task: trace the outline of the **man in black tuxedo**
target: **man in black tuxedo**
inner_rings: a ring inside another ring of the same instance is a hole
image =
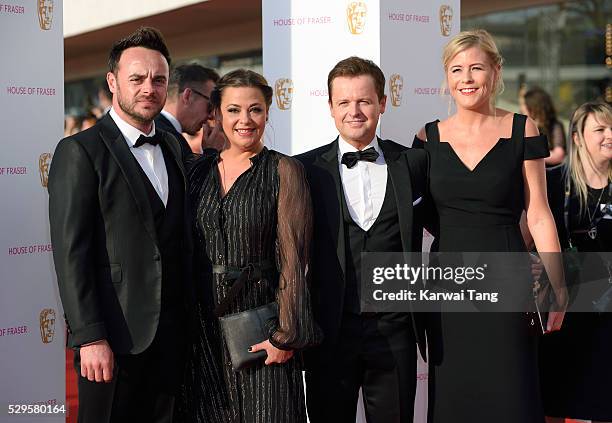
[[[184,155],[188,157],[192,152],[201,154],[203,149],[201,138],[195,138],[201,142],[191,145],[182,134],[183,132],[192,136],[196,135],[200,129],[204,128],[204,144],[207,140],[212,141],[216,134],[207,122],[212,111],[210,105],[210,94],[215,87],[219,77],[218,73],[212,69],[194,63],[177,66],[171,70],[168,86],[168,95],[165,106],[155,120],[156,126],[174,135],[179,142]]]
[[[387,252],[420,251],[422,243],[421,209],[427,181],[428,161],[425,151],[408,149],[392,141],[379,139],[376,135],[378,121],[386,106],[385,77],[379,67],[371,61],[351,56],[335,65],[328,77],[329,107],[340,135],[332,143],[297,156],[305,167],[310,186],[314,212],[314,234],[310,271],[315,319],[324,331],[324,343],[308,355],[306,377],[308,415],[311,422],[354,423],[359,389],[362,388],[367,419],[369,423],[412,422],[416,383],[417,342],[423,358],[425,349],[424,329],[418,315],[410,313],[361,313],[360,308],[361,252]]]
[[[189,282],[190,242],[186,203],[186,181],[179,145],[171,135],[155,127],[153,120],[163,107],[166,98],[170,57],[161,34],[153,28],[140,28],[136,32],[114,44],[110,54],[107,81],[113,95],[112,108],[103,119],[90,129],[61,140],[56,148],[49,175],[49,216],[54,259],[59,288],[68,328],[68,345],[75,349],[75,369],[79,375],[79,422],[171,422],[175,393],[182,375],[187,332],[185,328],[193,289]]]

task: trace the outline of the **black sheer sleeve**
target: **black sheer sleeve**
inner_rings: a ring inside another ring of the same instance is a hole
[[[300,162],[287,156],[279,160],[278,168],[280,183],[278,198],[278,212],[277,235],[278,240],[277,257],[280,275],[277,296],[279,311],[278,325],[269,338],[272,344],[281,349],[300,349],[318,344],[321,340],[321,331],[315,323],[313,317],[308,281],[309,250],[311,241],[313,216],[310,193],[304,170]]]

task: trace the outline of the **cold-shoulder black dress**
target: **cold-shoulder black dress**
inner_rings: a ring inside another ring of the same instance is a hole
[[[433,356],[441,356],[441,364],[435,367],[433,394],[430,398],[434,422],[509,423],[543,423],[543,414],[538,386],[536,339],[529,333],[527,317],[524,313],[475,312],[471,313],[442,313],[440,339],[432,339],[429,346]],[[439,216],[438,250],[442,252],[521,252],[526,250],[518,223],[525,205],[524,197],[523,160],[545,158],[549,153],[545,136],[524,137],[526,116],[514,114],[511,138],[501,138],[472,171],[467,168],[448,142],[440,140],[437,121],[426,125],[427,142],[416,141],[416,147],[424,147],[430,154],[430,192]]]

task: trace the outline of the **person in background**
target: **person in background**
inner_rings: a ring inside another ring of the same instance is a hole
[[[190,144],[182,134],[183,132],[193,136],[201,130],[209,118],[211,113],[210,96],[219,78],[218,73],[212,69],[204,67],[195,63],[176,66],[171,70],[168,88],[168,96],[164,108],[155,121],[158,126],[174,135],[178,141],[185,157],[189,157],[192,152],[201,154],[206,139],[201,138],[199,143]],[[207,124],[203,132],[203,137],[210,134],[210,130]]]
[[[83,131],[93,126],[97,123],[97,119],[93,112],[90,111],[85,114],[82,118],[80,130]]]
[[[98,104],[102,112],[96,117],[100,120],[103,116],[109,112],[112,106],[112,94],[108,86],[108,83],[105,81],[100,84],[98,88],[97,96],[98,100]]]
[[[579,107],[572,117],[568,161],[563,165],[547,171],[549,204],[555,217],[562,246],[566,248],[572,246],[579,252],[612,252],[612,189],[612,106],[602,102],[589,102]],[[568,313],[562,331],[543,336],[540,349],[541,387],[548,423],[563,423],[565,418],[582,419],[597,422],[612,422],[612,313],[604,312],[584,312]],[[584,291],[590,296],[586,302],[577,299],[573,302],[579,307],[583,304],[592,305],[611,285],[612,277],[610,261],[606,263],[596,254],[585,255],[580,268],[580,285],[576,286],[577,297]],[[603,289],[596,281],[603,280]]]
[[[566,142],[565,133],[562,123],[558,120],[554,105],[549,94],[538,86],[524,91],[523,95],[519,97],[519,101],[521,112],[529,117],[536,123],[541,134],[548,138],[548,147],[551,155],[544,160],[547,167],[557,165],[563,162],[566,154]]]
[[[65,116],[64,127],[64,137],[68,137],[77,133],[81,131],[81,127],[82,119],[78,114],[70,113]]]

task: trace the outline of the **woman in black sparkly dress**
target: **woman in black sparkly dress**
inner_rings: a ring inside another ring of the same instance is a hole
[[[581,258],[585,258],[580,271],[581,275],[574,306],[579,312],[567,314],[564,327],[560,332],[544,335],[541,346],[541,379],[545,410],[548,423],[563,422],[565,417],[612,423],[612,315],[609,308],[604,312],[584,312],[586,304],[590,305],[612,287],[612,265],[597,254],[581,254]],[[609,207],[612,203],[612,107],[605,103],[586,103],[577,109],[572,119],[569,160],[566,165],[548,171],[549,202],[556,220],[561,242],[565,247],[571,246],[581,253],[604,252],[609,257],[612,250],[612,214]],[[566,186],[569,182],[570,189],[566,200]],[[567,223],[564,216],[567,210]]]
[[[301,164],[295,160],[263,146],[263,136],[273,92],[262,75],[246,70],[236,70],[222,77],[210,99],[218,120],[229,143],[221,153],[209,149],[194,163],[190,172],[190,196],[195,224],[195,275],[199,293],[199,327],[194,340],[185,384],[183,409],[185,421],[207,422],[282,423],[306,421],[300,350],[319,342],[320,333],[312,318],[307,279],[308,254],[312,219],[310,194]],[[252,347],[251,352],[266,350],[267,358],[246,370],[234,371],[214,309],[227,295],[236,277],[247,266],[252,270],[245,287],[231,303],[228,313],[242,312],[275,301],[278,305],[278,318],[268,337]]]

